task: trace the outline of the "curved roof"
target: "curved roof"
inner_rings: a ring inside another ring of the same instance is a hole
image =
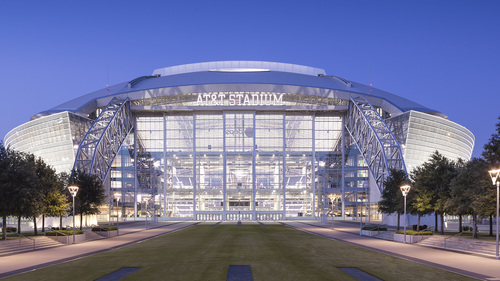
[[[171,95],[187,93],[196,93],[212,91],[277,91],[291,93],[326,96],[347,99],[351,96],[362,95],[375,105],[395,115],[411,110],[418,111],[447,118],[447,116],[439,112],[428,108],[404,98],[384,91],[338,77],[325,75],[324,70],[318,68],[289,64],[266,62],[240,61],[225,61],[183,65],[159,69],[155,70],[152,76],[145,76],[93,92],[34,115],[32,119],[58,112],[67,111],[85,115],[106,104],[113,96],[124,95],[133,100],[148,97],[146,93],[156,89],[169,89],[169,91],[162,91],[159,95]]]

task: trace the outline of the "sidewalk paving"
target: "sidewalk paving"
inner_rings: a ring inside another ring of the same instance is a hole
[[[359,235],[359,225],[351,223],[338,221],[334,221],[334,230],[331,229],[331,223],[326,225],[316,221],[311,222],[283,221],[284,224],[300,230],[337,240],[391,255],[461,274],[467,276],[484,280],[500,280],[500,260],[493,258],[485,257],[433,248],[420,246],[411,244],[407,244],[364,236]]]
[[[191,226],[198,222],[160,222],[157,226],[148,225],[148,229],[145,231],[145,223],[142,222],[120,225],[120,235],[112,238],[95,240],[78,244],[74,244],[35,251],[0,257],[0,278],[6,277],[68,261],[133,244]]]

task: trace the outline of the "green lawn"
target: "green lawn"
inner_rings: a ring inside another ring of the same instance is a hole
[[[302,232],[286,226],[278,225],[245,225],[241,226],[231,225],[199,225],[130,246],[8,278],[4,280],[94,280],[123,267],[142,267],[123,280],[226,280],[228,265],[251,265],[254,280],[356,280],[337,268],[344,267],[356,267],[383,280],[471,280],[463,276],[336,241]]]

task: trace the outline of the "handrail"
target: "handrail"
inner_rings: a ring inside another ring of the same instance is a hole
[[[57,236],[57,234],[61,234],[63,236],[68,236],[68,235],[59,231],[52,229],[52,227],[50,226],[44,228],[47,229],[51,229],[48,231],[54,231],[56,234],[56,238]],[[46,237],[46,232],[45,235]]]
[[[418,230],[417,233],[419,233],[427,231],[433,231],[431,230],[435,228],[431,226],[432,227],[428,227],[422,230]]]
[[[451,239],[456,236],[459,236],[463,233],[463,231],[460,232],[449,237],[444,238],[444,248],[447,249],[447,240],[450,239]],[[460,237],[459,237],[459,241],[460,241]]]
[[[33,241],[33,250],[37,249],[36,248],[35,241],[35,239],[25,236],[19,233],[15,232],[5,231],[8,233],[13,233],[18,235],[21,239],[19,239],[19,244],[23,243],[22,242],[22,238],[26,238]]]

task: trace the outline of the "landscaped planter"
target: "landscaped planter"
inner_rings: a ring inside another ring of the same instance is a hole
[[[408,235],[407,233],[406,238],[406,243],[417,243],[431,236],[429,235]],[[404,234],[394,234],[394,241],[399,242],[404,242]]]
[[[72,244],[73,242],[73,235],[64,236],[60,235],[62,236],[46,236],[48,237],[55,240],[65,244]],[[85,241],[85,234],[77,234],[79,235],[75,235],[75,243],[80,243]]]
[[[107,238],[114,237],[118,235],[118,231],[116,230],[112,230],[110,231],[92,231],[95,233],[102,236]]]

